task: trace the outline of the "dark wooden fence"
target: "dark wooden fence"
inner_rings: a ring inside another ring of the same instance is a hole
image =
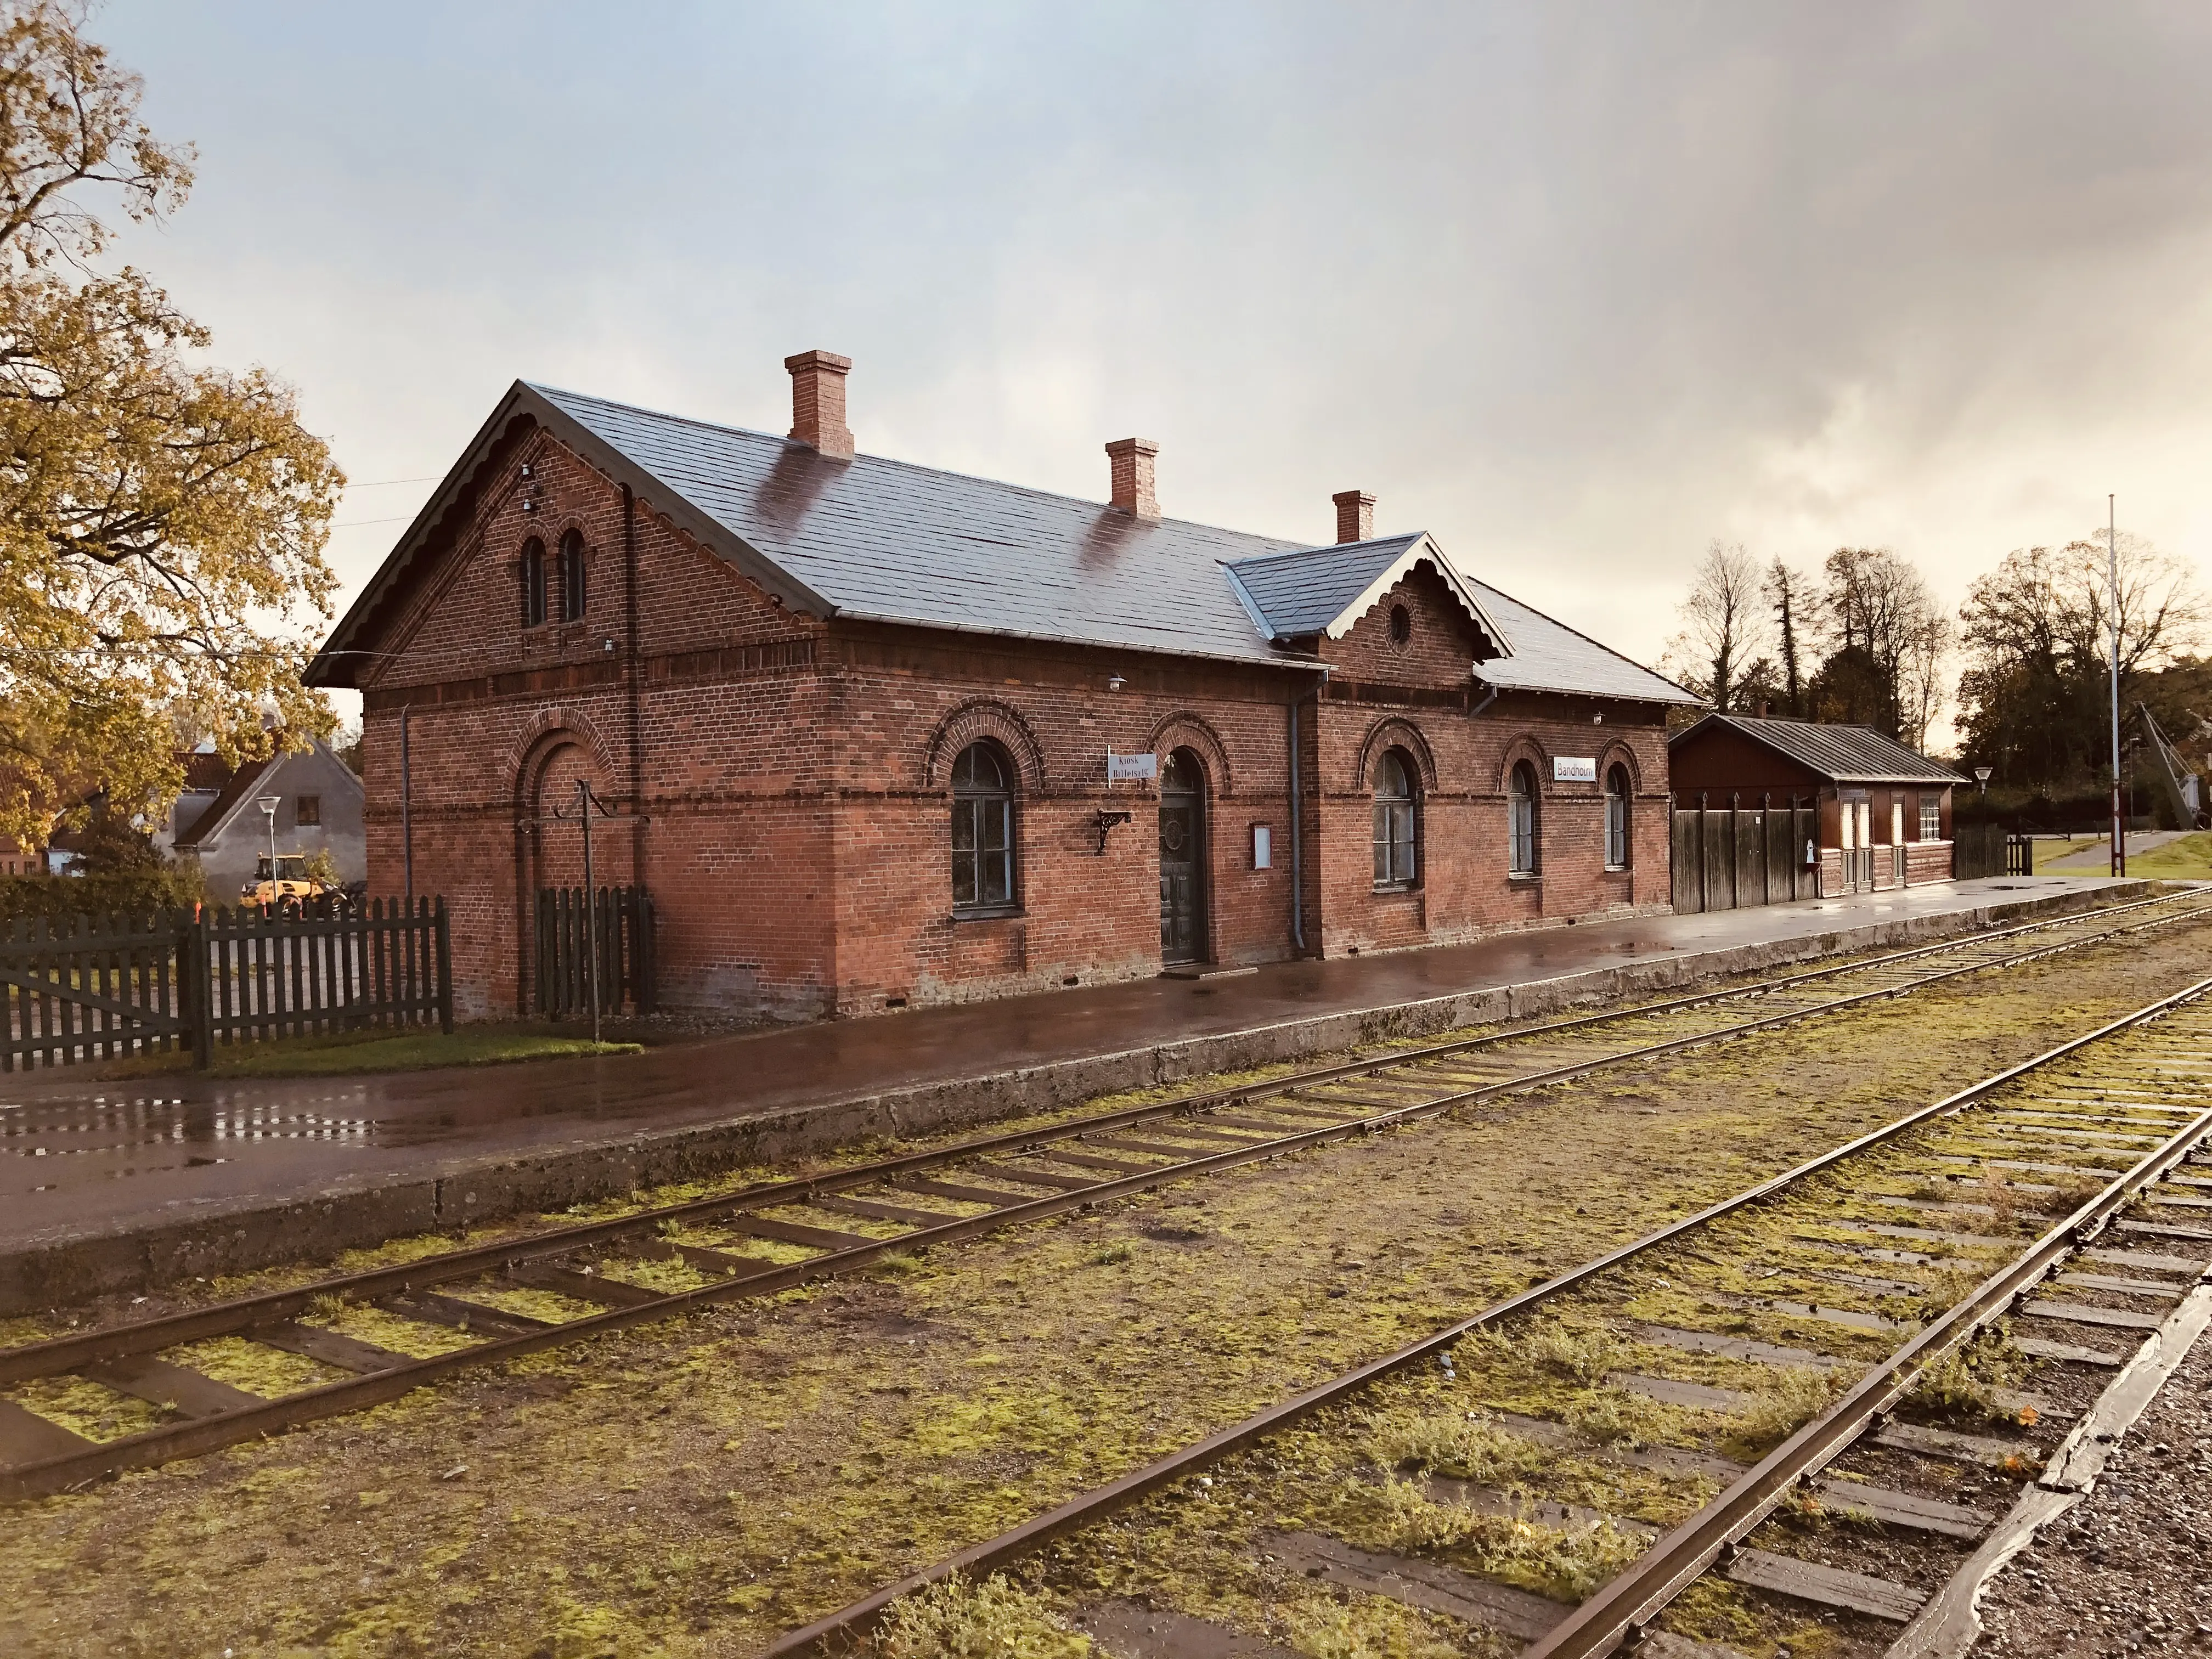
[[[649,1013],[654,1009],[654,915],[650,895],[642,886],[599,887],[588,909],[583,888],[541,888],[537,894],[535,999],[538,1011],[556,1018],[587,1014],[592,1006],[592,942],[598,944],[598,1004],[602,1012],[619,1012],[626,1002],[635,1013]]]
[[[1672,840],[1673,906],[1680,913],[1745,908],[1816,896],[1818,870],[1805,862],[1805,845],[1817,835],[1817,808],[1808,801],[1778,805],[1676,808],[1673,813]]]
[[[2002,823],[1961,823],[1954,825],[1954,876],[1959,879],[2032,874],[2032,842],[2028,836],[2010,835]]]
[[[6,998],[0,1071],[189,1049],[204,1067],[217,1046],[278,1037],[436,1023],[449,1032],[453,1023],[448,923],[443,902],[423,899],[411,911],[398,901],[291,915],[248,909],[175,910],[149,915],[17,920],[0,933],[0,988]]]

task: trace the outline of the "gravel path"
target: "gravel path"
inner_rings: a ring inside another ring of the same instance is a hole
[[[2091,1496],[2050,1527],[1996,1579],[1983,1601],[1985,1633],[1972,1651],[1975,1659],[2077,1659],[2136,1653],[2212,1654],[2212,1336],[2201,1340],[2126,1437]]]

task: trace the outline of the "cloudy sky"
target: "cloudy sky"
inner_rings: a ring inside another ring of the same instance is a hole
[[[198,143],[202,183],[180,216],[126,250],[217,332],[217,357],[283,372],[354,478],[333,552],[350,589],[363,580],[507,384],[519,376],[775,432],[789,425],[784,355],[817,345],[853,356],[852,419],[862,450],[1103,498],[1105,440],[1137,433],[1161,441],[1160,497],[1169,514],[1326,540],[1334,489],[1373,489],[1384,530],[1431,529],[1468,568],[1647,660],[1660,653],[1689,564],[1716,535],[1809,566],[1838,544],[1890,545],[1918,562],[1949,601],[2011,547],[2086,532],[2117,490],[2122,526],[2212,567],[2212,9],[2193,4],[1294,5],[504,5],[253,6],[118,0],[92,27],[149,84],[147,112],[162,136]]]

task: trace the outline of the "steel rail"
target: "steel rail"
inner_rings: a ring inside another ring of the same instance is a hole
[[[2179,1163],[2212,1131],[2212,1108],[2208,1108],[1983,1284],[1969,1297],[1868,1373],[1832,1407],[1803,1427],[1707,1505],[1654,1544],[1643,1556],[1524,1652],[1524,1659],[1592,1659],[1638,1642],[1651,1619],[1716,1563],[1725,1563],[1746,1536],[1798,1486],[1847,1449],[1916,1387],[1927,1368],[1971,1338],[1983,1325],[2008,1311],[2067,1254],[2092,1242],[2133,1196]]]
[[[953,1575],[984,1573],[1057,1538],[1081,1529],[1388,1376],[1434,1357],[1473,1334],[1581,1286],[1608,1271],[1945,1115],[1954,1114],[2005,1085],[2101,1041],[2146,1024],[2212,990],[2209,977],[2027,1060],[1395,1351],[1273,1406],[878,1590],[781,1638],[764,1651],[763,1659],[787,1659],[865,1632],[893,1601]],[[2054,1259],[2045,1249],[2054,1237],[2063,1251],[2078,1231],[2102,1221],[2138,1188],[2182,1158],[2212,1125],[2210,1109],[2033,1246],[2022,1261],[2041,1263],[2022,1278],[2020,1263],[1993,1277],[1962,1306],[1979,1310],[1975,1325],[2005,1306]],[[1911,1376],[1881,1394],[1890,1400],[1909,1389],[1922,1367],[1972,1334],[1948,1316],[1877,1370],[1887,1379],[1907,1356],[1917,1358]],[[1784,1464],[1784,1454],[1812,1442],[1832,1413],[1798,1433],[1737,1484],[1741,1488]],[[1796,1482],[1793,1468],[1753,1519],[1731,1528],[1729,1538],[1748,1530]],[[1611,1649],[1540,1647],[1528,1649],[1526,1659],[1607,1651]],[[1646,1553],[1646,1560],[1698,1525],[1695,1517]],[[1616,1643],[1630,1616],[1624,1614],[1612,1626]],[[1719,1552],[1717,1541],[1703,1551],[1705,1565]],[[1936,1342],[1933,1332],[1950,1331],[1949,1340]],[[1583,1610],[1607,1600],[1610,1587]],[[1632,1566],[1614,1585],[1638,1571]]]
[[[890,1254],[957,1243],[1168,1184],[1401,1125],[1489,1098],[1899,995],[1929,985],[2212,912],[2198,905],[2156,920],[1992,960],[1978,961],[1830,1001],[1492,1082],[1438,1097],[1226,1149],[791,1263],[336,1382],[240,1410],[171,1424],[0,1472],[0,1503],[70,1488],[111,1473],[155,1465],[381,1403],[466,1369],[859,1270]],[[1442,1054],[1659,1012],[1649,1006],[1454,1042],[1203,1096],[1115,1112],[1042,1131],[1018,1132],[836,1172],[483,1246],[112,1328],[0,1350],[0,1383],[66,1372],[92,1364],[278,1323],[333,1293],[364,1302],[541,1261],[681,1220],[787,1205],[995,1152],[1030,1150],[1112,1127],[1200,1112],[1342,1077],[1400,1068]],[[1764,985],[1679,999],[1662,1010],[1766,993]],[[1887,964],[1887,957],[1794,977],[1820,979]],[[1988,941],[1984,936],[1899,954],[1914,957]]]
[[[826,1173],[768,1183],[596,1222],[576,1224],[249,1297],[103,1329],[0,1349],[0,1385],[281,1322],[332,1294],[366,1302],[612,1243],[646,1231],[753,1210],[792,1206],[995,1154],[1020,1154],[1098,1133],[1222,1109],[1350,1078],[1406,1068],[1508,1042],[1525,1042],[1716,1003],[1766,996],[1788,987],[1987,944],[1992,940],[2177,901],[2166,896],[2093,912],[1733,988],[1720,988],[1656,1004],[1610,1011],[1307,1070],[1259,1083],[1073,1119],[1060,1125],[987,1136]],[[1978,960],[1842,998],[1503,1079],[1407,1107],[1346,1117],[1341,1123],[1264,1143],[1267,1156],[1586,1074],[1601,1067],[1632,1063],[1905,994],[1952,978],[2011,967],[2133,933],[2212,915],[2212,905],[2202,903],[2153,920],[1992,959]],[[1085,1188],[1082,1198],[1109,1196],[1249,1160],[1208,1158],[1162,1166],[1130,1179]],[[968,1219],[1015,1223],[1059,1212],[1042,1199]],[[812,1268],[866,1265],[847,1250],[794,1265]],[[901,1247],[945,1241],[940,1228],[886,1241]],[[581,1332],[588,1320],[560,1327]]]

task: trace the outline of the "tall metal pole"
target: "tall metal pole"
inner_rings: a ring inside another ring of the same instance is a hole
[[[591,828],[593,802],[589,784],[586,779],[577,779],[583,836],[583,858],[589,991],[593,1044],[599,1044],[601,1036],[601,1012],[596,897],[592,864]]]
[[[2111,678],[2112,826],[2111,875],[2123,878],[2126,872],[2121,773],[2120,720],[2121,607],[2117,556],[2115,495],[2108,494],[2108,547],[2112,635]]]

